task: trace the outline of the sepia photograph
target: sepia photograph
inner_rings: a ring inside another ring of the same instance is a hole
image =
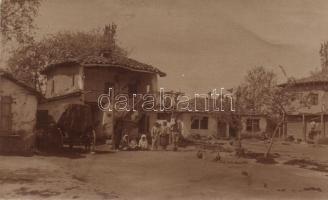
[[[323,0],[88,0],[0,0],[0,200],[110,200],[270,200],[328,200],[328,1]]]

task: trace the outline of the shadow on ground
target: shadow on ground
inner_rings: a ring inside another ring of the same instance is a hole
[[[72,159],[77,159],[84,158],[86,157],[86,153],[83,148],[72,148],[72,149],[68,147],[65,147],[60,150],[54,151],[41,151],[34,153],[39,156],[54,157],[62,157]]]
[[[90,152],[86,152],[84,148],[80,147],[71,148],[67,147],[65,147],[60,150],[54,151],[44,151],[38,152],[35,154],[39,156],[56,157],[62,157],[72,159],[77,159],[86,158],[87,154],[90,154]],[[95,149],[94,154],[106,154],[115,153],[115,151],[105,150],[96,150]]]

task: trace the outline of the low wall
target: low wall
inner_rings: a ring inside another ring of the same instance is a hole
[[[35,139],[34,135],[31,135],[31,134],[27,136],[17,135],[4,135],[0,136],[0,154],[19,154],[17,155],[25,154],[23,155],[32,153],[34,145]]]

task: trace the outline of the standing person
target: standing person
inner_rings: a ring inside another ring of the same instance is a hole
[[[96,134],[94,126],[91,125],[91,126],[87,128],[87,129],[82,137],[82,139],[84,143],[86,152],[90,152],[93,153],[95,152],[96,138]]]
[[[161,132],[160,128],[161,128],[159,123],[157,122],[156,121],[151,131],[152,143],[152,150],[157,150],[158,148],[158,140]]]
[[[89,126],[86,131],[82,133],[84,134],[81,136],[81,140],[84,145],[85,149],[86,154],[87,153],[91,152],[90,151],[91,138],[89,133],[91,128]]]
[[[119,149],[122,138],[123,126],[123,121],[119,119],[117,119],[114,126],[113,145],[114,143],[113,148],[113,149],[117,150]]]
[[[180,135],[179,124],[177,119],[175,119],[175,123],[172,126],[172,134],[173,146],[173,150],[176,151],[178,150],[178,143]]]
[[[167,146],[169,142],[170,128],[169,126],[168,128],[167,121],[165,121],[164,120],[163,125],[160,137],[160,144],[165,151],[167,147]]]
[[[313,144],[315,139],[316,133],[316,122],[314,121],[313,120],[310,124],[310,126],[309,139],[313,141]]]
[[[48,149],[50,146],[50,150],[55,151],[57,151],[61,149],[63,144],[63,136],[61,131],[56,124],[57,123],[51,122],[48,129],[47,130],[47,140],[48,144],[47,147]]]
[[[320,136],[320,131],[318,129],[318,124],[314,121],[313,120],[310,124],[311,126],[311,130],[309,134],[309,139],[311,139],[312,140],[314,145],[317,146],[318,144],[318,143]]]
[[[97,126],[92,126],[91,133],[90,131],[91,137],[91,153],[95,153],[96,149],[96,132],[95,127]]]
[[[170,121],[168,125],[169,129],[170,127],[169,132],[169,140],[168,138],[169,142],[168,140],[169,144],[168,142],[169,145],[173,144],[173,140],[172,131],[173,133],[172,128],[173,128],[172,123],[174,122]]]
[[[187,137],[185,135],[184,128],[184,124],[182,120],[180,119],[178,119],[178,126],[180,137]]]

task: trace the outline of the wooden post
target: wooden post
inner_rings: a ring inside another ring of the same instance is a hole
[[[252,137],[254,134],[254,130],[253,117],[251,115],[251,133]]]
[[[230,133],[230,128],[229,123],[226,122],[226,136],[228,139],[230,135],[229,131]]]
[[[282,130],[282,137],[280,138],[285,138],[286,132],[285,127],[286,123],[285,125],[286,121],[285,123],[286,120],[286,117],[284,111],[283,113],[283,117]]]
[[[321,130],[320,137],[322,137],[324,132],[324,128],[323,119],[323,113],[321,113],[321,123],[320,121],[321,125],[320,123],[321,127]]]
[[[324,137],[325,135],[325,131],[324,118],[325,104],[322,105],[321,120],[321,132],[320,137]]]
[[[306,127],[305,116],[306,115],[302,114],[302,118],[303,130],[303,139],[305,143],[306,141]]]

